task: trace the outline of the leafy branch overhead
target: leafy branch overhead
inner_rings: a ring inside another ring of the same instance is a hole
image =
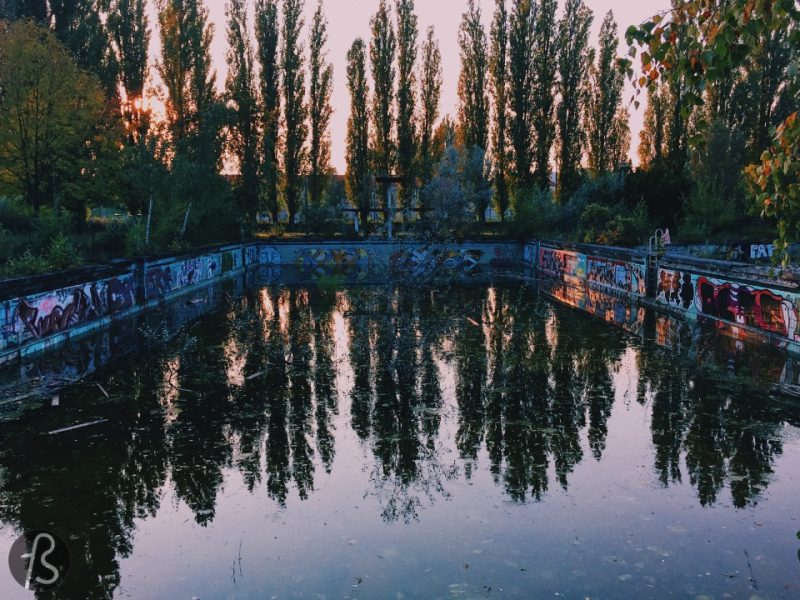
[[[708,95],[749,60],[760,53],[765,42],[774,31],[787,31],[788,45],[800,47],[800,6],[793,0],[734,0],[722,3],[705,0],[675,1],[671,10],[656,15],[641,25],[628,27],[626,40],[630,47],[627,57],[618,59],[618,66],[634,84],[637,96],[643,89],[655,90],[660,81],[678,81],[685,92],[685,113],[697,106],[703,106]],[[759,163],[750,166],[745,170],[755,191],[755,201],[763,216],[776,219],[778,237],[776,248],[785,265],[789,263],[788,244],[800,238],[800,192],[798,185],[800,157],[800,127],[797,120],[797,112],[793,112],[772,131],[772,142],[761,154]],[[798,94],[798,62],[796,57],[787,70],[792,95]],[[701,143],[708,123],[701,117],[696,124],[698,133],[689,140],[695,146]]]

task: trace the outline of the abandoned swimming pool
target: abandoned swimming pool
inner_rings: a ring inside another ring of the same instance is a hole
[[[593,598],[734,597],[793,598],[800,594],[800,405],[769,397],[770,386],[795,367],[779,351],[682,325],[611,296],[580,303],[592,316],[563,305],[577,303],[563,292],[500,279],[463,285],[344,284],[332,279],[308,286],[267,282],[182,302],[183,319],[156,313],[114,334],[138,341],[131,353],[112,361],[100,340],[87,356],[64,357],[60,386],[48,379],[50,398],[3,415],[0,432],[0,547],[8,549],[23,532],[53,531],[69,550],[69,570],[47,597],[62,598],[285,598],[589,597]],[[0,576],[1,598],[31,598],[5,568]]]

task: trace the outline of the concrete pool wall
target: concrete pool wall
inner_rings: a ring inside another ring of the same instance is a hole
[[[622,294],[641,304],[678,315],[689,321],[711,322],[721,333],[739,339],[761,340],[779,346],[794,355],[800,355],[800,289],[769,278],[768,270],[738,263],[699,258],[668,252],[652,259],[645,251],[589,245],[531,242],[525,245],[524,258],[526,266],[535,268],[539,276],[552,279],[573,287],[602,291],[608,294]],[[557,296],[565,296],[560,287]]]
[[[468,273],[482,266],[509,268],[518,266],[522,259],[522,245],[511,242],[465,242],[458,244],[427,244],[420,242],[368,242],[288,242],[227,245],[204,249],[189,254],[122,261],[110,265],[8,281],[0,283],[0,365],[49,350],[75,338],[175,298],[198,290],[251,269],[262,267],[295,267],[309,275],[337,274],[374,269],[387,270],[396,275],[412,275],[440,271],[451,273]]]
[[[182,255],[138,259],[45,276],[0,282],[0,365],[59,346],[69,340],[173,299],[191,293],[251,269],[268,268],[276,272],[273,281],[280,281],[283,267],[295,269],[300,280],[332,275],[354,275],[376,270],[403,278],[434,274],[467,275],[486,267],[497,270],[517,269],[522,265],[533,270],[537,279],[560,283],[575,289],[600,292],[668,312],[689,321],[711,321],[722,333],[737,338],[755,338],[778,346],[800,356],[800,290],[767,279],[762,271],[746,265],[666,253],[654,260],[645,251],[561,242],[465,242],[458,244],[429,244],[414,241],[306,242],[260,242],[212,247]],[[559,286],[557,297],[588,298],[586,294],[567,293]]]

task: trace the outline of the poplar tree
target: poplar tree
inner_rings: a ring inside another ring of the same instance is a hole
[[[490,63],[494,104],[493,145],[494,195],[495,203],[502,220],[505,220],[505,214],[509,204],[509,197],[507,181],[508,175],[508,145],[507,141],[508,119],[508,13],[505,0],[496,0],[496,7],[491,32],[491,58]]]
[[[616,120],[622,95],[623,75],[616,67],[615,62],[619,40],[617,34],[617,25],[613,17],[613,11],[608,11],[600,28],[599,46],[596,65],[590,65],[590,92],[587,98],[585,118],[585,125],[588,141],[588,166],[595,175],[607,173],[616,167],[611,155],[611,149],[619,145],[614,137],[618,132]]]
[[[325,193],[326,183],[331,171],[331,145],[329,128],[332,111],[330,101],[333,76],[333,66],[326,61],[327,57],[325,46],[327,42],[327,22],[323,13],[322,0],[319,0],[313,19],[310,44],[309,122],[310,128],[309,167],[309,198],[312,206],[319,206]]]
[[[147,75],[148,57],[148,50],[150,39],[149,21],[146,11],[146,0],[113,0],[109,14],[108,25],[116,51],[119,68],[120,81],[126,97],[129,104],[142,99]]]
[[[404,207],[412,196],[416,181],[415,165],[416,153],[416,135],[414,118],[415,110],[415,95],[416,91],[415,68],[417,53],[418,29],[413,0],[396,0],[398,78],[397,101],[397,166],[403,181],[400,191],[400,202]]]
[[[532,174],[533,128],[531,122],[532,95],[534,87],[533,52],[533,42],[536,14],[535,6],[531,0],[514,0],[510,20],[509,43],[509,83],[511,98],[511,111],[510,134],[514,160],[514,174],[517,188],[524,188],[530,186]]]
[[[389,174],[393,167],[394,143],[392,139],[395,71],[394,62],[397,45],[386,0],[380,0],[379,8],[371,20],[371,33],[370,54],[373,83],[373,130],[371,147],[374,163],[374,170],[379,173]]]
[[[277,225],[280,208],[279,183],[280,175],[278,153],[278,142],[280,115],[280,76],[278,51],[279,41],[278,0],[257,0],[255,11],[256,35],[258,46],[258,60],[260,68],[260,110],[262,137],[261,149],[262,157],[261,171],[262,187],[262,198],[272,218],[273,223]]]
[[[638,151],[639,163],[642,168],[648,169],[663,162],[667,154],[667,144],[669,124],[670,106],[671,105],[669,87],[667,83],[661,83],[657,82],[654,86],[648,89],[648,98],[647,107],[644,114],[644,125],[640,133],[640,139]]]
[[[366,46],[363,40],[358,38],[353,43],[347,55],[347,85],[350,96],[350,114],[347,125],[346,152],[347,169],[345,177],[346,191],[348,198],[358,211],[361,223],[365,228],[370,211],[371,193],[369,155],[369,111],[368,106],[369,88],[367,80],[366,53]]]
[[[434,150],[434,130],[439,114],[442,84],[441,50],[435,36],[434,27],[429,27],[422,48],[422,59],[420,70],[419,160],[419,177],[421,186],[425,185],[431,180],[437,161]]]
[[[122,152],[123,167],[121,171],[122,184],[119,189],[125,203],[132,214],[143,214],[150,209],[150,201],[153,197],[155,189],[154,179],[157,172],[163,171],[163,166],[156,157],[158,140],[151,132],[151,112],[142,105],[148,70],[148,52],[150,32],[145,0],[113,0],[109,14],[108,25],[119,67],[119,82],[125,96],[120,107],[125,126],[125,146]]]
[[[593,18],[591,11],[582,0],[567,0],[564,15],[560,21],[558,30],[559,46],[558,70],[559,74],[558,91],[561,99],[557,109],[558,136],[559,194],[564,199],[575,190],[579,182],[582,143],[585,137],[581,126],[581,116],[585,102],[587,88],[585,81],[591,55],[588,44],[589,31]]]
[[[208,114],[215,100],[215,73],[211,67],[210,46],[213,34],[213,26],[209,24],[207,10],[196,0],[159,0],[159,19],[162,56],[157,68],[166,89],[166,107],[167,123],[176,153],[191,152],[196,155],[198,149],[186,141],[189,136],[199,137],[206,123]]]
[[[481,6],[474,0],[469,0],[467,11],[463,14],[459,32],[459,41],[461,60],[461,70],[458,87],[460,103],[459,108],[459,126],[462,144],[467,151],[471,152],[474,147],[478,147],[485,152],[488,146],[489,113],[489,101],[487,93],[487,78],[489,67],[487,41],[486,36],[481,20]]]
[[[533,85],[532,112],[531,120],[535,142],[535,147],[533,155],[534,181],[542,189],[548,189],[550,184],[550,155],[556,135],[554,112],[555,106],[556,65],[558,53],[556,12],[558,0],[541,0],[534,28],[533,53],[533,71],[532,81]]]
[[[252,223],[255,218],[259,201],[259,183],[258,179],[259,157],[259,133],[257,125],[257,115],[258,107],[254,85],[254,61],[246,13],[245,0],[229,0],[227,11],[228,22],[227,27],[228,48],[227,57],[228,71],[225,88],[227,101],[231,110],[230,133],[229,140],[231,153],[239,162],[240,178],[236,190],[236,195],[240,208]]]
[[[157,66],[166,90],[166,113],[172,159],[170,163],[170,188],[171,202],[166,206],[168,214],[159,216],[161,243],[171,243],[175,236],[193,243],[202,243],[221,235],[230,235],[236,225],[233,212],[226,206],[230,188],[219,173],[222,159],[224,140],[222,131],[226,123],[226,110],[216,93],[216,74],[212,67],[210,48],[213,35],[213,25],[209,23],[207,10],[199,0],[160,0],[158,17],[161,30],[162,57]]]
[[[102,0],[49,0],[48,4],[50,11],[48,18],[55,33],[72,54],[80,67],[92,72],[98,76],[106,91],[106,95],[110,98],[116,95],[117,66],[111,47],[109,31],[105,23],[107,3]]]
[[[302,49],[299,40],[303,22],[303,0],[284,0],[283,9],[283,27],[281,60],[282,76],[284,138],[283,157],[284,181],[284,196],[290,224],[294,223],[300,204],[306,156],[304,146],[307,136],[304,75]]]

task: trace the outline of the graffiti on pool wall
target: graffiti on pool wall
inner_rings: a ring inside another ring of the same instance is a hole
[[[687,310],[691,309],[694,303],[694,282],[691,274],[687,272],[675,271],[664,269],[660,269],[656,301]]]
[[[716,318],[723,322],[735,325],[744,325],[794,340],[800,340],[798,333],[798,304],[799,298],[792,294],[768,289],[756,288],[750,286],[667,269],[660,268],[657,301],[701,315]]]
[[[261,246],[259,249],[259,256],[258,260],[259,264],[273,266],[281,265],[282,261],[279,252],[274,247],[268,246]]]
[[[496,247],[494,251],[494,255],[490,261],[490,266],[495,269],[508,268],[513,266],[516,264],[514,252],[510,249],[506,248]]]
[[[540,248],[539,263],[540,270],[549,275],[562,276],[572,276],[582,278],[586,278],[586,259],[585,255],[573,252],[557,250],[548,248]]]
[[[333,274],[351,274],[357,272],[368,271],[370,264],[369,255],[365,249],[354,249],[304,249],[298,252],[295,264],[301,272],[308,272],[320,275]]]
[[[535,266],[537,261],[536,258],[536,244],[526,244],[524,248],[523,255],[523,261],[525,265]]]
[[[254,245],[245,247],[245,257],[246,265],[249,266],[258,262],[259,256],[258,247]]]
[[[391,255],[389,261],[390,269],[396,274],[412,277],[419,277],[437,273],[441,271],[454,272],[459,272],[464,275],[478,273],[480,261],[483,255],[482,250],[446,249],[427,247],[422,247],[410,250],[400,250]]]
[[[646,294],[646,282],[644,265],[622,261],[618,261],[590,256],[587,259],[587,279],[590,283],[643,296]]]
[[[118,313],[134,305],[136,301],[132,274],[61,289],[30,297],[13,300],[4,303],[2,326],[2,342],[0,348],[19,345],[31,340],[66,331],[75,326]]]
[[[218,255],[208,255],[203,257],[192,258],[165,265],[148,268],[145,275],[145,291],[148,298],[162,296],[172,291],[207,281],[217,276],[220,272]]]

